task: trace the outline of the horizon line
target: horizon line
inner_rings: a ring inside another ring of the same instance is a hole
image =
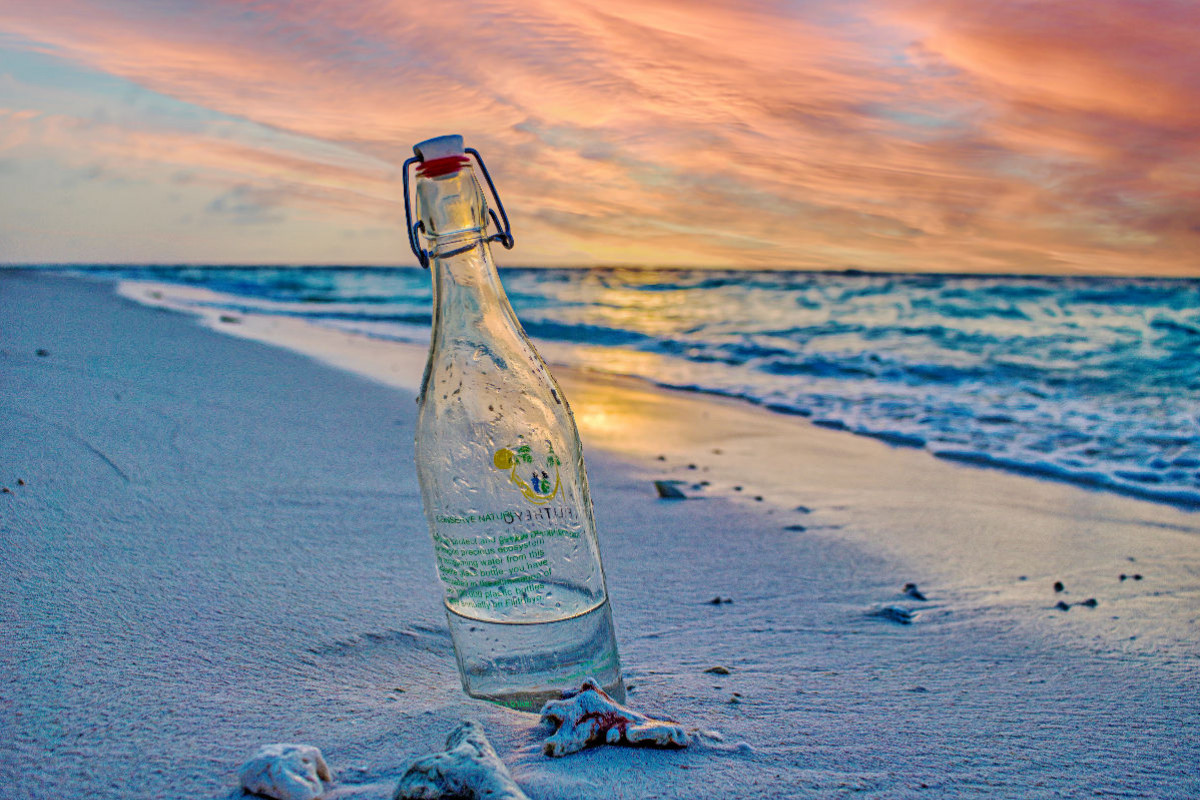
[[[874,275],[887,276],[914,276],[923,275],[958,278],[1068,278],[1178,280],[1191,281],[1200,280],[1200,272],[1194,275],[1146,274],[1116,274],[1065,272],[973,272],[926,270],[876,270],[852,267],[842,269],[793,267],[744,266],[631,265],[627,264],[497,265],[497,269],[608,271],[685,272],[799,273],[850,276]],[[389,270],[428,270],[416,264],[281,263],[145,262],[0,262],[0,270],[139,269],[175,269],[200,268],[244,270],[265,269]]]

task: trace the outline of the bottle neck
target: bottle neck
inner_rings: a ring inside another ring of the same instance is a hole
[[[438,337],[479,327],[486,313],[491,309],[507,309],[508,303],[499,279],[489,246],[480,229],[435,238],[432,242],[430,266],[433,282],[434,336]]]
[[[434,294],[433,336],[435,345],[452,340],[468,342],[503,336],[505,329],[520,329],[502,288],[485,234],[488,206],[472,170],[462,168],[419,177],[417,188],[417,206],[429,247]]]

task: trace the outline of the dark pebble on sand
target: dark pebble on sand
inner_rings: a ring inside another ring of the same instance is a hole
[[[783,529],[787,531],[791,531],[802,532],[807,530],[806,526],[797,524],[785,526]]]
[[[39,348],[35,352],[38,357],[46,357],[49,355],[49,351],[45,349]]]
[[[913,615],[911,611],[898,606],[886,606],[874,611],[870,615],[882,618],[888,621],[906,625],[912,623],[913,619]]]
[[[1085,606],[1085,607],[1094,608],[1098,606],[1098,601],[1094,598],[1089,598],[1076,604],[1078,605]]]
[[[733,490],[739,492],[743,490],[743,486],[732,486]]]
[[[755,496],[754,495],[754,500],[760,502],[764,500],[763,496],[759,495]]]
[[[1135,574],[1131,577],[1136,581],[1139,581],[1143,579],[1143,576],[1140,574]]]
[[[795,507],[794,511],[805,514],[811,513],[812,510],[805,506],[801,505],[796,507]]]
[[[666,459],[665,455],[658,455],[657,458],[658,461],[665,461]]]
[[[241,319],[230,315],[219,315],[219,321],[223,323],[228,323],[233,324],[240,323]]]
[[[1055,608],[1064,611],[1070,611],[1070,605],[1064,601],[1059,601],[1055,606]]]
[[[1027,581],[1028,577],[1024,575],[1022,575],[1018,577],[1019,582],[1020,581]]]
[[[697,469],[697,465],[695,464],[688,464],[686,469],[693,470]]]
[[[22,479],[19,478],[17,482],[18,486],[25,486],[26,482]]]
[[[1060,581],[1056,581],[1053,586],[1054,590],[1056,593],[1064,591],[1064,584]]]
[[[911,582],[905,584],[902,591],[907,596],[920,601],[926,601],[927,597],[920,591],[916,584]]]
[[[724,675],[728,675],[732,672],[727,667],[721,666],[714,666],[704,670],[704,672],[708,674]]]
[[[686,495],[670,482],[664,481],[654,481],[655,488],[660,499],[668,499],[675,500],[686,499]]]
[[[732,598],[716,596],[711,600],[707,603],[714,605],[728,604],[733,602]]]
[[[11,489],[8,487],[3,487],[2,489],[2,493],[11,494],[13,493]]]
[[[1123,581],[1127,580],[1128,576],[1124,573],[1119,574],[1119,580],[1123,582]]]

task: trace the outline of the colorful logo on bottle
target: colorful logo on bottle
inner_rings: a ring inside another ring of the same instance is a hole
[[[525,443],[513,448],[501,448],[494,453],[493,462],[496,469],[509,471],[509,480],[529,502],[539,505],[544,505],[557,496],[561,487],[560,473],[559,468],[561,463],[551,446],[543,469],[534,464],[532,448]]]

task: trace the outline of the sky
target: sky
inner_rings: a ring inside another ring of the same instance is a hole
[[[0,263],[414,264],[405,236],[400,166],[418,140],[459,132],[487,161],[512,222],[517,247],[497,254],[501,265],[701,266],[956,272],[1200,275],[1200,4],[1192,0],[814,0],[727,2],[712,0],[356,0],[349,2],[298,0],[5,0],[0,5]]]

